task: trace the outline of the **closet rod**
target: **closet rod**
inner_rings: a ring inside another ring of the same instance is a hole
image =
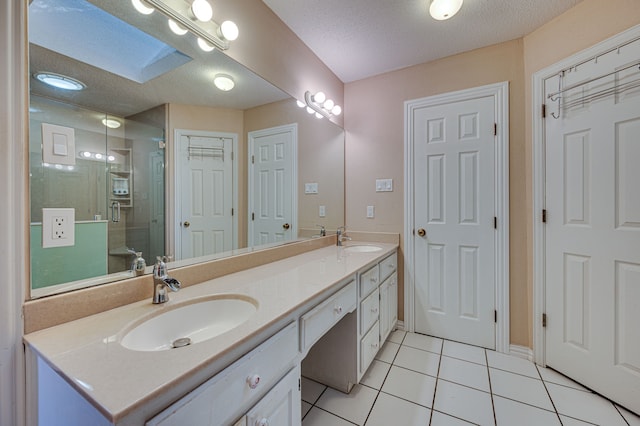
[[[558,96],[560,94],[565,92],[595,81],[618,73],[625,70],[635,67],[640,67],[640,60],[632,64],[617,70],[595,77],[591,79],[568,86],[551,94],[547,95],[547,98],[553,101],[555,101],[554,97]],[[565,71],[564,69],[560,74],[564,73]],[[581,64],[587,63],[586,61]],[[640,41],[640,38],[636,39]]]

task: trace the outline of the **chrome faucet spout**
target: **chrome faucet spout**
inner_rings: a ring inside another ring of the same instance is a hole
[[[181,287],[180,281],[167,275],[167,269],[166,264],[163,259],[165,258],[158,257],[153,269],[154,291],[152,303],[155,304],[159,304],[166,303],[169,299],[167,288],[176,293]]]
[[[342,246],[344,241],[350,241],[351,237],[347,236],[346,233],[346,228],[345,226],[341,226],[337,228],[336,234],[337,238],[336,245],[338,246]]]

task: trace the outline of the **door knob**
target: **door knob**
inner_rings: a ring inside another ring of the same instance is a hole
[[[422,228],[419,228],[417,232],[420,237],[424,237],[426,234],[426,230]]]
[[[189,221],[185,221],[184,223],[183,221],[183,225],[186,229],[187,228],[190,226],[190,222]]]
[[[288,223],[284,223],[286,224],[283,224],[283,228],[286,230],[287,230],[291,227],[290,226]]]

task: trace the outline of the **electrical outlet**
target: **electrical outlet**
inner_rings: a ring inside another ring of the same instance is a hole
[[[42,227],[42,247],[45,248],[71,246],[75,245],[75,210],[72,208],[42,208],[42,215],[43,220]]]

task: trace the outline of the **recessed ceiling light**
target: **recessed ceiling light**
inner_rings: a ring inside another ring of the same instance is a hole
[[[217,74],[214,78],[214,83],[218,89],[222,90],[223,91],[229,91],[233,89],[235,85],[235,83],[232,77],[228,75],[224,74]]]
[[[102,120],[102,124],[109,128],[115,129],[120,127],[122,125],[121,124],[118,120],[105,118],[103,119]]]
[[[59,74],[47,72],[39,72],[34,74],[35,78],[44,83],[54,87],[66,90],[73,90],[77,91],[82,90],[87,87],[85,84],[73,78]]]

